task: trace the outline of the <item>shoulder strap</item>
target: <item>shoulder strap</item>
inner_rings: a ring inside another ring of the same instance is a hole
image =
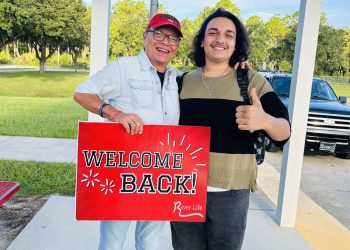
[[[177,76],[176,79],[178,87],[178,93],[180,94],[182,90],[183,82],[183,80],[184,76],[189,72],[184,72],[181,76]]]
[[[240,88],[240,93],[243,98],[245,104],[250,104],[250,99],[248,93],[248,87],[249,83],[248,74],[248,70],[246,69],[237,69],[237,78],[238,84]]]

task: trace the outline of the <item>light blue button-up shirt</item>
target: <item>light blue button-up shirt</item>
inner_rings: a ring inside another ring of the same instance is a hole
[[[133,113],[139,115],[144,124],[154,124],[177,125],[179,120],[179,105],[178,88],[175,77],[182,73],[175,69],[168,67],[165,73],[163,87],[163,89],[155,67],[150,62],[145,52],[142,50],[138,56],[126,57],[122,57],[109,63],[101,70],[77,87],[76,92],[96,94],[107,103],[118,109],[126,113]]]

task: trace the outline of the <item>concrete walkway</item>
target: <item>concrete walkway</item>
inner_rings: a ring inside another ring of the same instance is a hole
[[[265,250],[284,249],[289,250],[300,249],[335,250],[350,249],[350,232],[341,224],[304,194],[300,192],[299,209],[297,217],[296,228],[281,228],[275,221],[275,209],[278,190],[279,172],[266,162],[259,169],[259,191],[251,195],[251,199],[248,216],[247,230],[243,246],[243,250]],[[52,196],[8,248],[9,250],[40,249],[48,250],[53,249],[97,249],[99,234],[99,223],[95,221],[75,221],[74,208],[75,204],[74,197]],[[0,136],[0,159],[32,160],[50,162],[68,162],[73,164],[76,160],[77,144],[76,140]],[[167,224],[164,229],[159,250],[172,249],[169,225]],[[133,235],[135,224],[130,227],[124,250],[134,249],[134,242]]]
[[[74,198],[70,197],[52,196],[38,213],[11,244],[7,250],[44,249],[81,250],[97,249],[99,237],[99,223],[95,221],[75,221],[74,216]],[[267,250],[278,250],[282,249],[287,250],[306,250],[311,249],[302,236],[293,229],[285,229],[279,228],[272,218],[274,213],[271,207],[271,203],[267,203],[262,193],[252,195],[248,218],[247,232],[245,238],[243,249],[248,250],[264,249]],[[167,223],[164,228],[160,243],[158,250],[164,250],[171,249],[170,225]],[[129,228],[128,237],[125,244],[125,250],[130,250],[134,249],[134,239],[133,234],[135,227],[135,223]]]
[[[75,163],[77,158],[77,140],[69,139],[40,138],[32,137],[8,136],[0,136],[0,159],[7,159],[9,160],[14,159],[23,161],[27,161],[31,160],[33,161],[54,162],[58,162]]]

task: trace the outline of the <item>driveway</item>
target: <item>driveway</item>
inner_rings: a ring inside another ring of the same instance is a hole
[[[311,155],[305,155],[304,157],[301,182],[301,190],[309,196],[313,200],[324,209],[350,230],[350,160],[339,159],[339,158],[333,156]],[[266,152],[266,161],[280,171],[280,169],[282,158],[282,152],[272,153]]]

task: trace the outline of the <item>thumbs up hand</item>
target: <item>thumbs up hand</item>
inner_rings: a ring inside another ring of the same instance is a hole
[[[242,105],[236,108],[236,121],[238,125],[238,128],[242,130],[251,130],[249,131],[264,129],[266,125],[265,125],[268,121],[268,116],[269,116],[263,109],[262,105],[258,96],[255,88],[252,88],[249,93],[252,101],[252,105]]]
[[[262,106],[259,98],[256,92],[256,88],[252,88],[250,91],[250,94],[249,92],[252,101],[252,105],[258,107],[258,106],[262,108]]]

